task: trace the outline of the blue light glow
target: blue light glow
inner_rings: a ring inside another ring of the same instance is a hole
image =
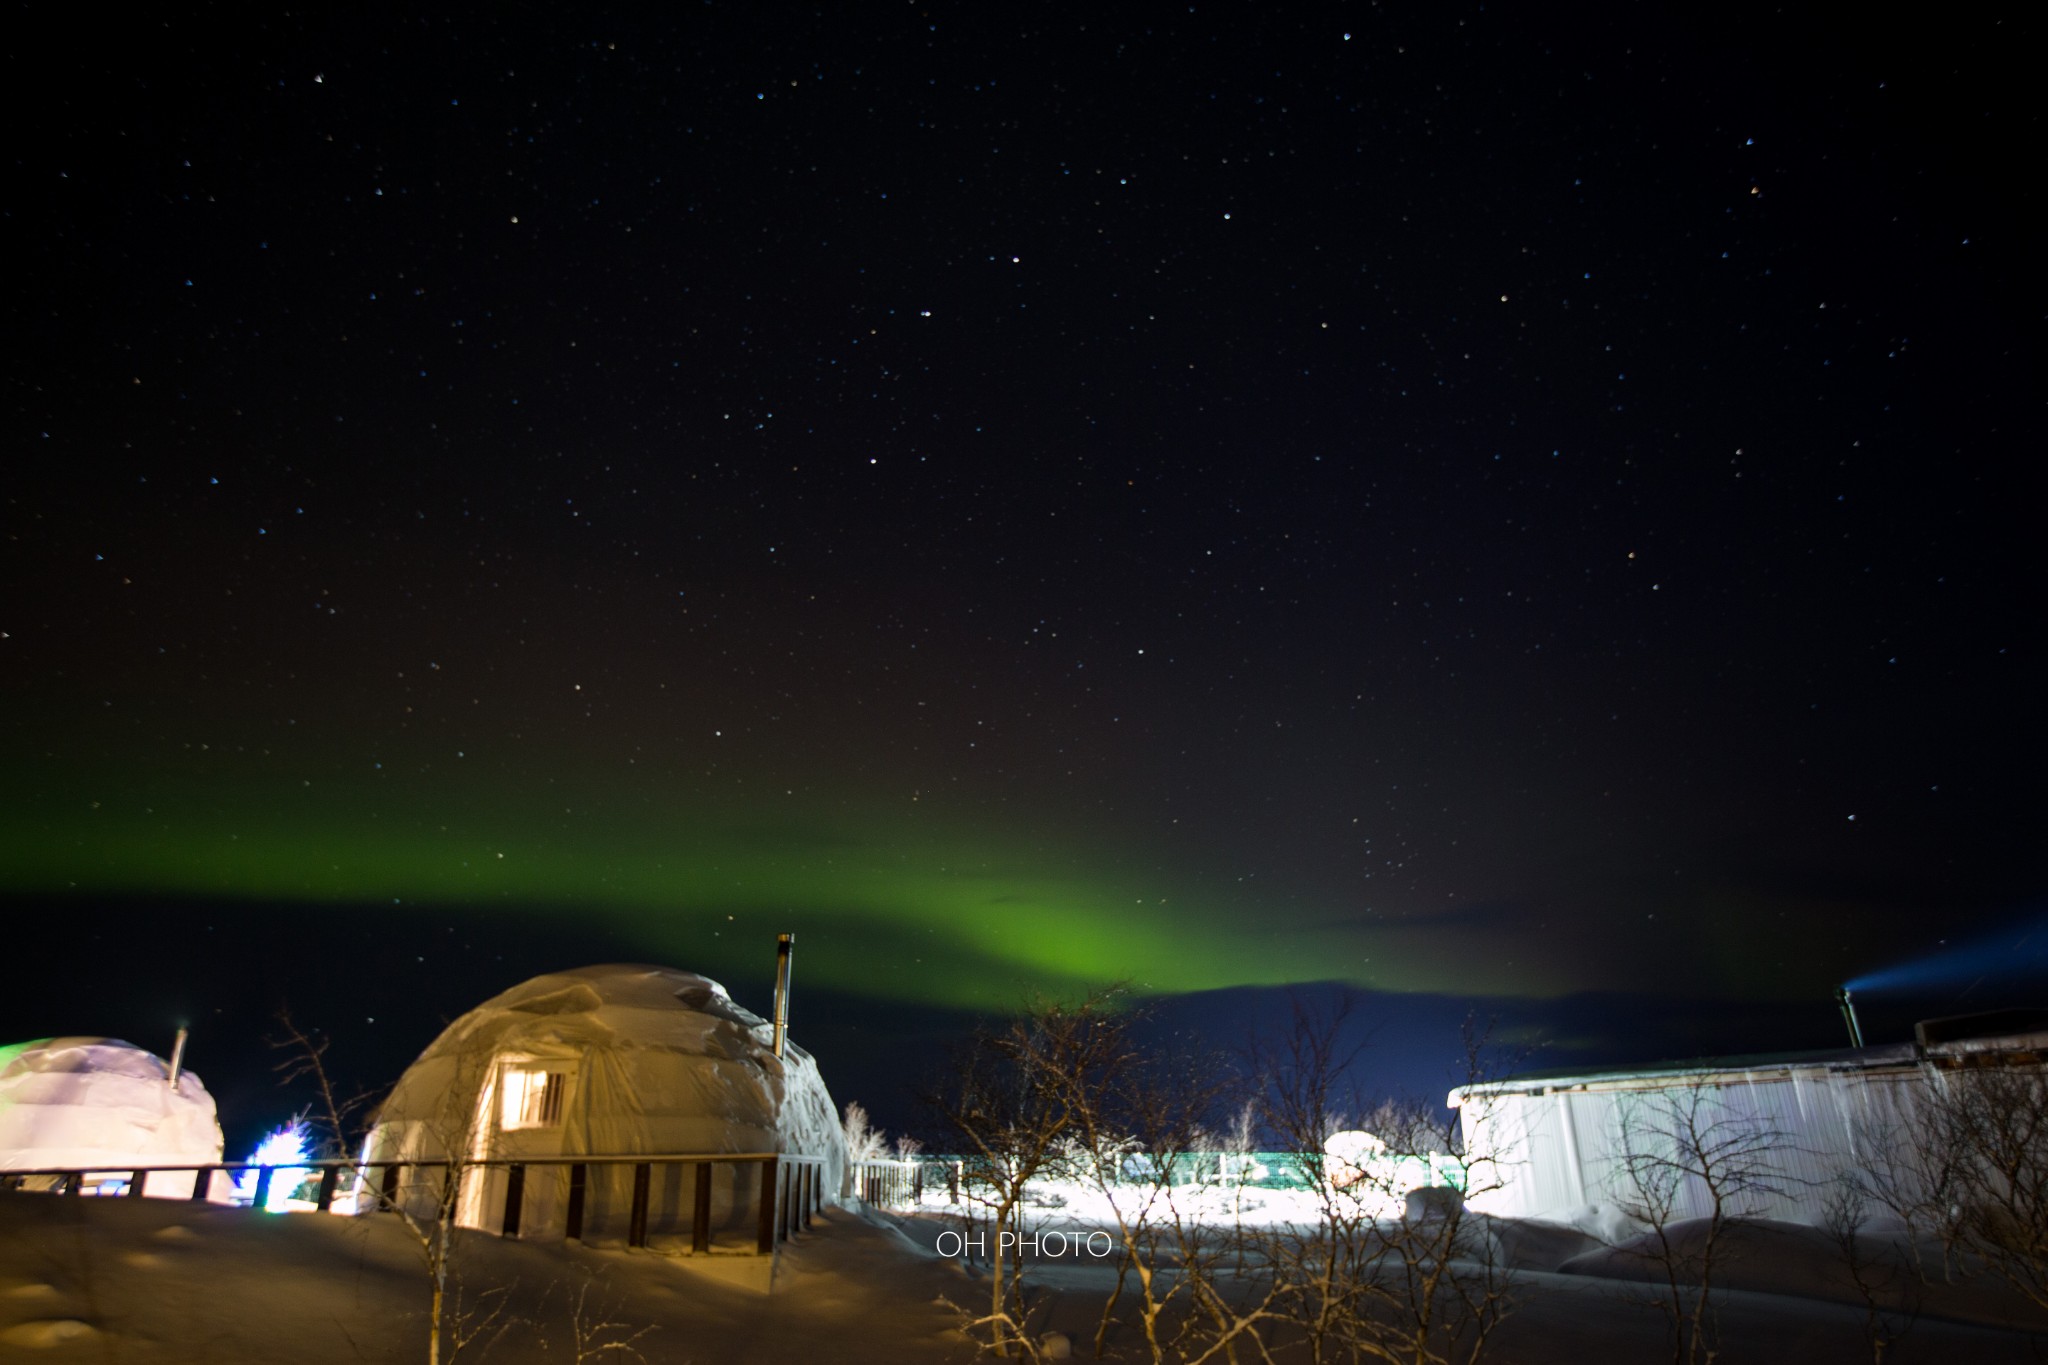
[[[1908,962],[1868,973],[1844,983],[1853,992],[1935,991],[1945,987],[1958,987],[1967,995],[1982,981],[2014,982],[2023,978],[2039,984],[2048,976],[2048,915],[2037,911],[2016,923],[1962,942],[1944,943],[1936,952]]]
[[[264,1206],[267,1211],[284,1211],[290,1198],[309,1171],[303,1164],[308,1159],[306,1127],[296,1119],[266,1136],[246,1160],[252,1167],[269,1166],[274,1168]],[[253,1203],[260,1172],[252,1168],[236,1177],[235,1190],[240,1202]]]

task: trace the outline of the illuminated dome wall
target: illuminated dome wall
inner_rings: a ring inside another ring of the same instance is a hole
[[[791,1042],[780,1060],[772,1052],[770,1024],[735,1003],[719,983],[689,972],[649,965],[603,965],[539,976],[489,1000],[452,1023],[406,1072],[381,1110],[366,1147],[366,1160],[433,1159],[460,1152],[476,1159],[770,1152],[822,1157],[825,1195],[837,1196],[845,1166],[845,1149],[834,1105],[812,1057]],[[586,1195],[585,1240],[623,1237],[631,1181],[630,1168],[592,1165]],[[567,1168],[535,1166],[526,1173],[524,1228],[536,1235],[563,1226]],[[687,1167],[656,1169],[649,1226],[656,1231],[688,1229],[692,1174]],[[492,1226],[503,1201],[503,1169],[472,1172],[463,1191],[459,1217],[467,1226]],[[751,1212],[753,1169],[720,1166],[714,1179],[714,1223],[735,1224]]]

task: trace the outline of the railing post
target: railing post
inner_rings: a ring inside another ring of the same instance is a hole
[[[699,1161],[696,1167],[694,1203],[692,1225],[692,1251],[699,1254],[708,1253],[710,1245],[711,1188],[713,1164],[707,1161]]]
[[[316,1201],[316,1212],[330,1213],[341,1170],[340,1166],[330,1165],[323,1169]]]
[[[142,1170],[131,1171],[131,1180],[125,1193],[127,1197],[143,1197],[149,1172]]]
[[[193,1189],[190,1197],[193,1202],[203,1202],[208,1199],[214,1168],[209,1166],[202,1166],[195,1171]]]
[[[275,1168],[267,1165],[260,1168],[251,1203],[252,1208],[267,1209],[268,1196]]]
[[[69,1183],[66,1190],[68,1196],[82,1196],[85,1179],[85,1171],[67,1173]]]
[[[505,1206],[500,1235],[506,1238],[516,1238],[519,1234],[525,1178],[525,1168],[523,1164],[514,1163],[508,1167]]]
[[[570,1165],[565,1235],[568,1240],[581,1240],[582,1236],[586,1194],[587,1165],[579,1162]]]
[[[383,1167],[380,1182],[380,1200],[386,1207],[395,1207],[401,1171],[401,1167],[396,1164],[388,1164]]]
[[[629,1230],[629,1247],[644,1247],[646,1243],[648,1210],[651,1176],[651,1163],[641,1161],[634,1166],[634,1181]]]
[[[759,1206],[757,1212],[757,1254],[772,1254],[775,1248],[777,1224],[776,1211],[776,1179],[779,1163],[776,1157],[769,1157],[760,1162],[759,1191]]]

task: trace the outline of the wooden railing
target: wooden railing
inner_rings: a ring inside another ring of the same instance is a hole
[[[533,1167],[567,1167],[565,1237],[582,1241],[591,1167],[632,1166],[633,1174],[627,1241],[633,1248],[647,1245],[650,1195],[655,1167],[696,1166],[691,1224],[693,1252],[706,1253],[711,1247],[712,1169],[719,1165],[758,1167],[755,1251],[769,1255],[775,1246],[810,1226],[823,1201],[823,1158],[810,1156],[766,1153],[720,1154],[691,1153],[478,1159],[453,1163],[446,1159],[380,1162],[312,1161],[279,1166],[244,1163],[134,1167],[55,1168],[0,1171],[0,1190],[19,1191],[30,1177],[52,1178],[64,1195],[83,1195],[90,1176],[128,1174],[126,1197],[143,1197],[152,1174],[193,1173],[192,1202],[208,1202],[215,1174],[257,1172],[249,1206],[266,1207],[276,1171],[318,1173],[314,1209],[331,1213],[344,1176],[353,1176],[358,1203],[365,1192],[379,1211],[399,1207],[403,1171],[439,1170],[442,1176],[433,1197],[437,1207],[453,1207],[447,1182],[470,1170],[504,1169],[507,1178],[498,1231],[507,1238],[519,1237],[526,1201],[527,1171]]]
[[[921,1202],[923,1191],[923,1164],[914,1160],[871,1159],[849,1162],[850,1189],[865,1203],[876,1208],[910,1208]]]

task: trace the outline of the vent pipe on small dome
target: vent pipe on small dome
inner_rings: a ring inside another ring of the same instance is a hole
[[[1852,1047],[1861,1049],[1865,1044],[1850,992],[1847,987],[1839,987],[1835,993],[1836,999],[1842,1013],[1849,1035]]]
[[[787,1031],[792,956],[794,936],[791,932],[778,935],[777,963],[773,1010],[773,1053],[778,1059],[784,1057]]]
[[[181,1025],[177,1031],[167,1077],[167,1084],[172,1090],[176,1089],[182,1066],[182,1061],[188,1038],[189,1030]]]

